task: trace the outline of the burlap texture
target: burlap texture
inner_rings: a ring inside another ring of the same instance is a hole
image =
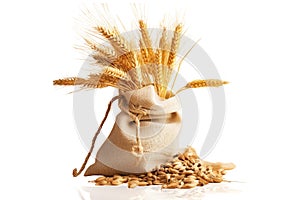
[[[121,93],[122,97],[119,101],[119,105],[121,112],[117,115],[115,123],[109,136],[97,152],[95,162],[85,171],[85,176],[94,175],[105,175],[124,174],[143,173],[149,171],[162,164],[172,159],[173,156],[178,153],[179,147],[178,138],[181,126],[181,109],[179,101],[174,97],[167,99],[163,99],[158,96],[155,91],[154,86],[148,86],[137,90]],[[143,152],[136,152],[134,147],[137,145],[137,124],[135,120],[137,116],[139,117],[140,129],[140,142]]]

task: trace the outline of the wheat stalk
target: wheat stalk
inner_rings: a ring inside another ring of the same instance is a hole
[[[171,93],[170,91],[168,94],[167,90],[175,64],[176,57],[177,55],[177,51],[179,46],[182,29],[182,24],[178,24],[175,28],[173,35],[173,37],[171,43],[170,51],[168,57],[167,64],[167,68],[165,68],[165,77],[164,88],[165,86],[163,97],[165,98],[169,98]]]
[[[115,50],[118,55],[122,55],[128,52],[129,52],[128,46],[126,41],[119,35],[117,31],[113,31],[107,30],[105,28],[98,26],[97,25],[96,29],[103,37],[107,39]]]
[[[122,70],[126,72],[132,69],[133,67],[131,66],[131,62],[130,64],[128,60],[128,56],[127,54],[123,54],[123,55],[118,56],[116,60],[113,62],[113,66],[116,66],[117,68]]]
[[[126,81],[131,81],[130,78],[127,73],[121,70],[111,67],[107,66],[108,67],[105,67],[102,73],[103,74],[119,79]]]
[[[159,49],[157,49],[156,54],[155,64],[156,64],[154,75],[155,84],[156,90],[158,95],[161,96],[161,89],[162,91],[161,85],[163,80],[162,67],[161,63],[162,55],[162,51]]]
[[[75,85],[82,85],[86,80],[82,78],[74,77],[69,77],[67,78],[55,80],[53,81],[53,85],[59,85],[63,86],[64,84],[64,86]]]
[[[95,74],[90,74],[88,78],[88,79],[79,78],[77,77],[73,77],[62,79],[54,80],[53,83],[55,85],[82,85],[83,87],[92,88],[103,88],[109,86],[115,87],[119,89],[126,90],[134,89],[132,82],[130,78],[127,73],[118,69],[111,67],[105,67],[103,71],[101,73]]]
[[[152,60],[153,62],[154,54],[152,46],[152,42],[150,38],[146,23],[145,24],[143,20],[139,20],[139,23],[140,31],[142,35],[142,41],[144,42],[142,42],[146,48],[147,52],[147,60],[151,62]]]
[[[185,86],[189,88],[208,87],[218,87],[223,85],[224,84],[228,84],[228,82],[227,81],[223,81],[218,79],[209,79],[205,80],[195,80],[191,82],[190,82]]]
[[[116,56],[115,52],[111,49],[104,45],[99,45],[98,43],[98,45],[89,40],[85,38],[84,39],[86,43],[91,49],[104,57],[108,60],[112,62],[116,57]]]
[[[153,65],[153,64],[155,60],[155,56],[152,45],[152,42],[148,32],[147,25],[143,20],[139,20],[139,24],[141,35],[140,44],[140,51],[143,57],[143,58],[145,65],[142,69],[141,68],[144,79],[143,82],[145,85],[151,84],[151,77],[154,75],[155,71],[155,65]]]
[[[205,80],[195,80],[186,84],[187,85],[178,90],[175,94],[177,94],[182,91],[188,89],[192,88],[209,87],[217,87],[221,86],[225,84],[228,84],[229,82],[216,79],[209,79]]]
[[[113,79],[118,79],[118,83],[117,83],[120,87],[124,88],[128,88],[133,89],[137,88],[135,84],[131,79],[130,75],[128,73],[118,69],[111,67],[107,67],[103,70],[102,74],[108,76],[115,78]]]
[[[95,63],[101,66],[112,65],[113,65],[113,63],[116,58],[116,54],[113,50],[108,47],[104,45],[97,45],[93,42],[85,38],[84,39],[86,43],[90,48],[90,49],[94,51],[92,54],[93,59],[97,62]]]
[[[180,38],[182,30],[182,24],[178,24],[175,29],[174,34],[172,40],[170,51],[168,59],[168,63],[167,64],[169,68],[173,69],[175,60],[176,59],[177,51],[179,46]]]
[[[109,86],[114,87],[118,89],[125,90],[125,91],[130,89],[129,88],[125,88],[119,84],[120,80],[120,79],[117,78],[108,73],[109,74],[105,73],[101,72],[103,73],[94,74],[90,74],[88,79],[86,80],[84,84],[82,84],[83,87],[94,88],[102,88],[107,87]]]
[[[171,92],[173,89],[178,76],[182,63],[187,55],[188,55],[195,46],[199,41],[200,39],[196,41],[192,46],[185,54],[181,59],[179,63],[178,64],[177,70],[174,78],[173,81],[171,88]]]
[[[150,61],[148,52],[143,41],[140,38],[139,43],[140,48],[138,56],[139,60],[140,66],[143,66],[141,67],[141,71],[143,78],[143,83],[147,84],[151,82],[151,77],[150,79],[151,73],[149,69],[148,65]]]
[[[148,63],[149,61],[149,57],[148,52],[144,43],[142,40],[139,40],[139,46],[140,50],[139,48],[140,53],[143,63]]]
[[[97,53],[92,55],[91,55],[94,60],[96,61],[95,64],[102,67],[103,66],[113,66],[113,64],[107,57],[100,55],[102,54]]]
[[[167,89],[166,82],[167,84],[166,75],[166,67],[168,62],[169,54],[169,46],[167,40],[167,32],[166,27],[163,27],[163,29],[161,37],[159,43],[159,51],[161,51],[161,60],[159,61],[161,65],[161,70],[162,78],[160,81],[160,87],[161,89],[159,95],[160,96],[164,98],[166,94]]]
[[[132,78],[133,81],[138,84],[138,87],[141,88],[143,80],[142,76],[143,76],[141,71],[141,67],[140,64],[138,60],[138,56],[136,52],[135,51],[131,51],[129,54],[130,56],[128,60],[129,66],[131,66],[132,70],[131,69],[133,77]]]
[[[131,70],[133,68],[138,65],[136,61],[138,60],[135,57],[135,53],[129,49],[129,46],[127,42],[120,34],[116,27],[114,27],[113,31],[107,30],[103,27],[97,25],[96,29],[102,36],[108,40],[114,49],[118,57],[114,60],[113,65],[114,67],[127,71]]]

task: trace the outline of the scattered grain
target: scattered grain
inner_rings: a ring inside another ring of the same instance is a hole
[[[223,181],[223,176],[226,172],[226,169],[230,169],[234,166],[233,164],[215,163],[211,163],[200,160],[196,153],[192,148],[188,148],[183,154],[179,154],[174,160],[163,165],[159,168],[153,171],[144,174],[123,176],[117,174],[111,177],[107,177],[101,176],[95,180],[91,182],[98,186],[109,185],[117,186],[123,183],[127,183],[129,188],[133,188],[139,186],[158,185],[162,185],[162,188],[166,189],[170,189],[179,188],[186,189],[193,188],[197,186],[203,186],[209,183],[218,183]]]

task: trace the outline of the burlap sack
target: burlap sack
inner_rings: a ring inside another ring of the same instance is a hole
[[[179,101],[174,97],[167,99],[163,99],[158,96],[155,91],[154,86],[151,85],[137,90],[126,92],[121,94],[122,98],[118,100],[121,111],[117,116],[115,123],[109,136],[97,152],[95,163],[90,166],[85,172],[85,176],[94,175],[105,175],[141,173],[149,171],[162,164],[172,159],[173,156],[178,153],[179,144],[178,139],[181,126],[181,109]]]

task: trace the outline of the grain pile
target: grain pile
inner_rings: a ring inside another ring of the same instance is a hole
[[[226,171],[235,168],[234,164],[230,163],[226,164],[220,163],[211,163],[203,161],[199,158],[196,152],[192,147],[188,147],[184,153],[180,154],[171,161],[161,166],[157,169],[151,172],[146,173],[137,175],[128,175],[124,176],[120,175],[115,175],[110,177],[102,176],[92,181],[96,186],[105,186],[110,185],[115,186],[120,185],[124,183],[128,183],[128,188],[133,188],[139,186],[161,185],[162,188],[167,189],[176,189],[174,188],[186,189],[193,188],[197,186],[203,186],[209,183],[219,183],[224,181],[223,177],[226,173]]]

